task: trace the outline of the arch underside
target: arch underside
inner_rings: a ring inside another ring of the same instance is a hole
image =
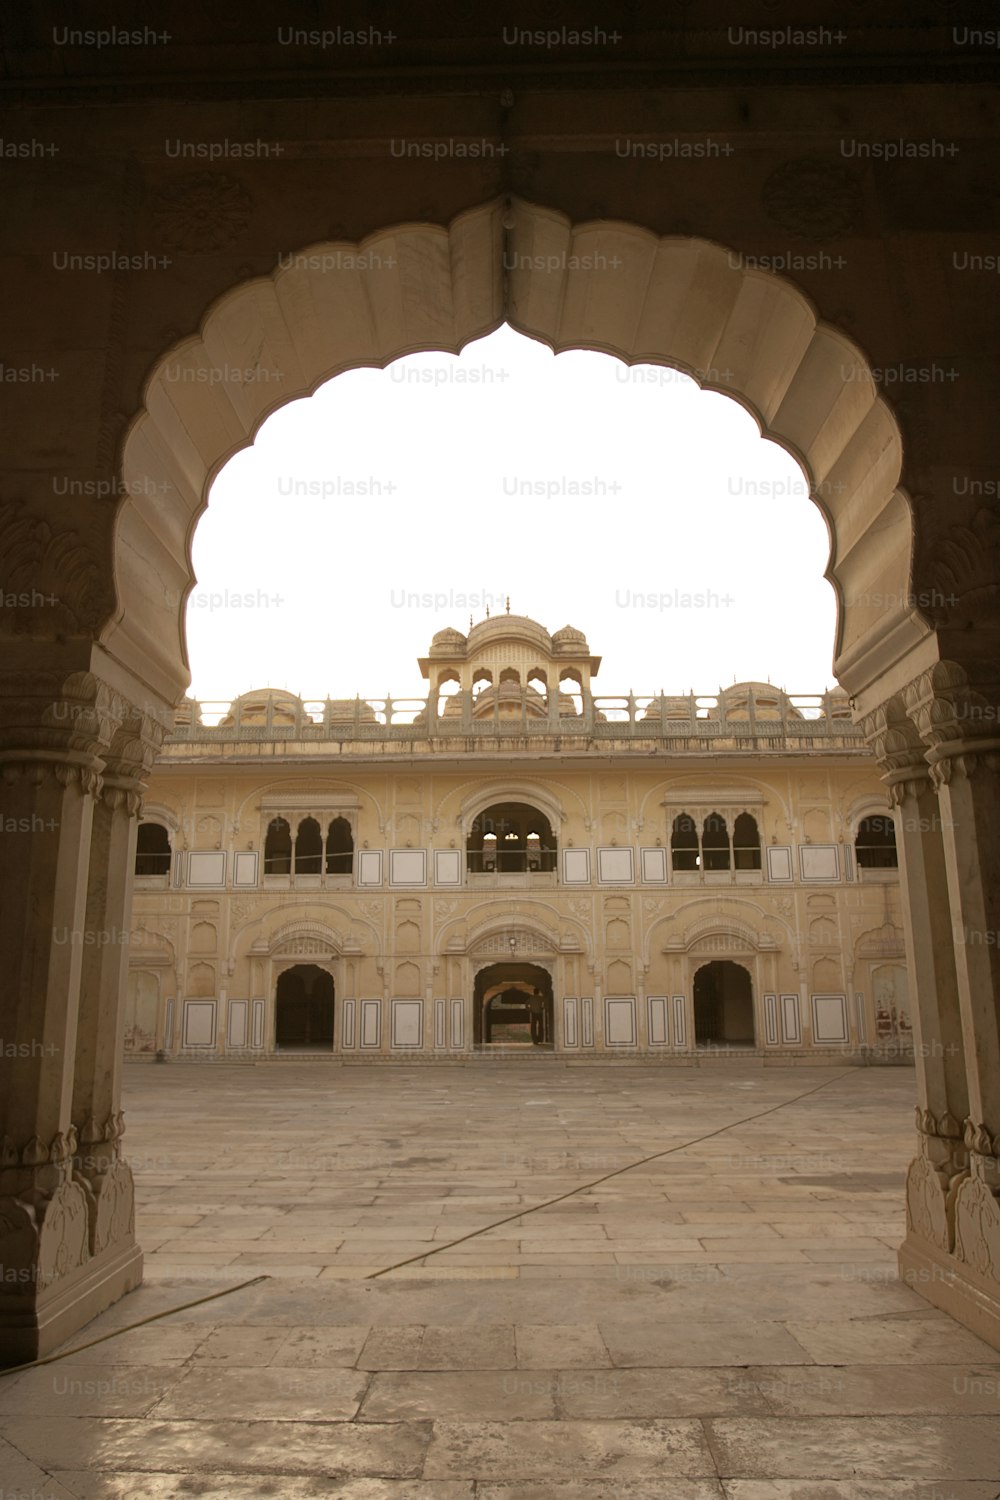
[[[821,323],[804,295],[782,277],[743,266],[726,248],[704,240],[658,236],[638,226],[611,221],[572,225],[564,215],[527,202],[496,200],[461,214],[447,227],[412,224],[385,229],[355,246],[314,246],[274,274],[237,285],[211,308],[200,331],[166,354],[149,376],[144,407],[129,429],[123,452],[123,491],[115,538],[116,614],[100,634],[105,651],[170,705],[179,701],[189,681],[183,614],[193,580],[190,543],[212,479],[226,461],[249,442],[271,412],[349,368],[382,367],[408,353],[435,350],[454,354],[505,323],[559,352],[576,348],[605,352],[630,364],[649,363],[675,367],[741,402],[762,429],[801,463],[831,533],[829,572],[839,601],[834,670],[847,691],[858,692],[930,632],[908,601],[912,540],[911,506],[898,487],[901,464],[900,434],[860,351],[839,331]],[[322,270],[322,255],[364,248],[349,262],[358,270]],[[258,379],[212,382],[209,373],[260,371]]]

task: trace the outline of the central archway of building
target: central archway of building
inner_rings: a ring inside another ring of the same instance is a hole
[[[755,1047],[755,1034],[752,983],[750,973],[742,964],[729,960],[716,960],[705,964],[696,973],[694,983],[694,1017],[696,1045],[704,1047]]]
[[[534,1050],[554,1048],[554,1004],[552,979],[547,970],[537,965],[511,961],[490,965],[476,975],[474,1002],[474,1045],[484,1047],[504,1046]]]
[[[311,964],[297,964],[281,972],[277,979],[275,1009],[275,1046],[277,1051],[311,1052],[332,1050],[334,1030],[334,982],[331,973]]]

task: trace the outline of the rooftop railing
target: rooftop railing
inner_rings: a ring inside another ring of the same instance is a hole
[[[262,695],[229,702],[187,702],[181,707],[171,744],[313,742],[411,744],[487,743],[544,740],[577,741],[579,749],[614,742],[667,745],[679,749],[721,740],[752,748],[780,748],[792,743],[862,748],[861,732],[851,719],[846,699],[840,694],[787,695],[775,690],[773,697],[724,694],[672,696],[563,694],[548,697],[504,683],[499,694],[458,692],[431,698],[356,697],[350,700],[302,700]]]

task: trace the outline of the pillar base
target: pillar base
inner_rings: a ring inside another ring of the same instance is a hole
[[[899,1274],[904,1283],[932,1304],[950,1315],[984,1341],[1000,1350],[1000,1284],[983,1276],[972,1267],[910,1232],[898,1251]]]
[[[0,1367],[14,1366],[45,1357],[119,1299],[139,1286],[142,1280],[143,1256],[141,1249],[134,1241],[116,1244],[89,1260],[33,1300],[0,1291]]]

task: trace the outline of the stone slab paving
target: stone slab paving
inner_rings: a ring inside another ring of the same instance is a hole
[[[399,1067],[386,1071],[320,1065],[129,1067],[126,1102],[147,1282],[74,1340],[58,1363],[0,1378],[0,1493],[40,1500],[178,1500],[182,1497],[384,1500],[956,1500],[1000,1498],[1000,1355],[898,1283],[894,1250],[902,1236],[902,1179],[912,1148],[913,1074],[903,1069],[765,1068],[751,1061],[669,1071],[646,1065],[580,1068],[534,1064]],[[614,1177],[616,1169],[690,1140],[696,1143]],[[196,1307],[181,1305],[260,1275],[263,1279]],[[526,1215],[532,1206],[581,1186],[587,1191]],[[169,1317],[114,1333],[171,1308]]]

